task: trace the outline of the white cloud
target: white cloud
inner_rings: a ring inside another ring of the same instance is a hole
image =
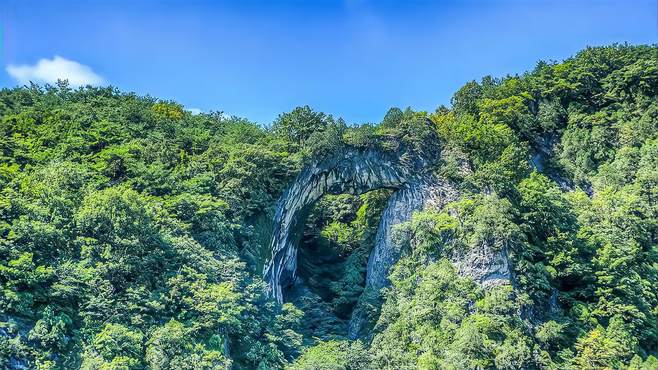
[[[103,78],[95,73],[90,67],[71,60],[66,59],[55,55],[53,59],[40,59],[35,65],[7,65],[6,72],[21,84],[28,84],[29,82],[54,84],[59,79],[68,80],[69,84],[74,87],[88,85],[98,85],[104,82]]]
[[[202,113],[203,111],[201,109],[197,108],[186,108],[186,110],[190,112],[194,115],[197,115]]]

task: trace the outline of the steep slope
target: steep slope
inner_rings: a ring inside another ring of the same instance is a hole
[[[658,332],[658,77],[655,46],[615,45],[587,49],[562,62],[543,63],[523,75],[469,82],[456,92],[451,105],[429,113],[392,108],[378,125],[352,125],[304,106],[283,114],[268,128],[217,113],[193,115],[175,103],[121,92],[113,88],[21,87],[0,92],[0,367],[67,369],[127,368],[131,369],[200,367],[245,369],[382,368],[579,369],[583,368],[648,369],[657,368]],[[310,332],[305,324],[318,316],[316,300],[304,305],[273,299],[267,293],[295,281],[297,239],[309,209],[323,193],[359,193],[382,187],[377,196],[391,193],[388,203],[368,193],[359,196],[360,207],[323,214],[314,231],[321,238],[345,237],[351,244],[339,262],[345,278],[308,287],[331,287],[340,315],[341,332],[326,330],[333,322],[317,320]],[[273,247],[269,222],[278,216],[279,230]],[[266,258],[273,262],[264,281],[261,270]],[[355,305],[350,331],[349,312]]]

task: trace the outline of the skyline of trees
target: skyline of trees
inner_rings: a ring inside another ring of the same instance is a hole
[[[0,365],[45,369],[199,369],[203,368],[270,369],[478,368],[483,369],[654,369],[658,364],[658,75],[655,46],[614,45],[587,49],[562,62],[542,62],[525,74],[470,82],[456,92],[451,105],[428,113],[392,107],[379,124],[352,125],[306,106],[284,113],[267,129],[241,118],[214,113],[193,115],[177,103],[118,91],[112,87],[25,86],[0,92]],[[404,252],[389,276],[391,283],[378,301],[363,291],[364,266],[387,192],[372,192],[357,197],[341,195],[322,198],[306,221],[314,230],[304,236],[306,252],[320,251],[327,264],[313,263],[312,256],[304,256],[307,292],[281,306],[267,298],[261,272],[268,253],[272,214],[276,199],[304,165],[348,147],[411,150],[437,160],[436,174],[459,184],[460,198],[441,209],[425,209],[401,227]],[[445,251],[477,248],[485,242],[507,251],[514,270],[514,286],[488,290],[457,274]],[[373,329],[355,342],[346,339],[345,323],[358,299],[372,307]]]

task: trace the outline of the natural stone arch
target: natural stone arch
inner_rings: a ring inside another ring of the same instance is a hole
[[[417,190],[421,185],[426,183],[427,170],[430,162],[420,157],[375,149],[364,149],[348,148],[332,157],[305,167],[277,202],[271,246],[272,256],[264,271],[264,277],[267,282],[269,294],[279,302],[283,302],[283,288],[293,284],[296,278],[298,245],[305,220],[312,206],[325,194],[338,194],[347,193],[356,195],[382,188],[396,189],[390,200],[384,213],[394,205],[406,204],[408,211],[406,217],[383,217],[376,236],[377,241],[384,241],[391,222],[406,220],[411,214],[411,210],[420,208],[423,202]],[[381,265],[371,268],[374,263],[373,256],[383,257],[392,264],[396,258],[377,248],[377,242],[368,263],[367,283],[380,287],[390,265]]]
[[[294,285],[297,271],[297,250],[305,220],[314,203],[324,195],[347,193],[356,195],[382,188],[395,189],[384,210],[376,234],[373,249],[369,257],[366,274],[365,291],[374,292],[377,296],[381,288],[387,285],[389,270],[398,260],[402,252],[393,240],[393,226],[410,220],[414,211],[426,208],[441,210],[447,203],[458,199],[458,188],[452,183],[436,176],[432,170],[434,162],[419,155],[413,155],[406,151],[385,151],[377,149],[364,149],[348,148],[333,156],[305,167],[277,202],[271,246],[272,256],[264,272],[269,294],[279,302],[283,302],[283,287]],[[462,276],[471,277],[484,288],[511,283],[512,274],[506,250],[495,250],[486,244],[466,251],[453,253],[448,256]],[[348,327],[348,336],[353,339],[358,337],[367,320],[364,316],[364,309],[357,303]]]

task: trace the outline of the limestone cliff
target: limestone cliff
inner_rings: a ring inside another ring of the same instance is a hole
[[[283,299],[282,288],[291,285],[296,276],[297,251],[301,230],[307,215],[313,204],[325,194],[359,194],[381,188],[402,189],[401,201],[412,201],[415,186],[409,185],[419,181],[423,177],[429,162],[417,157],[410,160],[406,157],[403,165],[397,153],[371,149],[365,150],[349,149],[336,156],[311,164],[305,168],[278,201],[274,221],[274,228],[271,246],[272,258],[266,265],[264,276],[267,281],[270,295],[282,303]],[[386,222],[390,224],[390,220],[382,220]]]
[[[270,295],[280,302],[284,301],[284,291],[296,282],[298,245],[306,217],[314,203],[326,194],[359,194],[382,188],[395,189],[384,210],[376,234],[374,246],[368,260],[365,288],[365,292],[377,295],[380,289],[387,286],[389,270],[401,256],[400,246],[393,242],[392,238],[394,226],[411,219],[414,211],[429,208],[440,210],[445,204],[458,198],[458,192],[455,185],[433,174],[433,162],[417,155],[373,149],[348,149],[337,155],[308,165],[282,195],[277,204],[271,248],[272,256],[266,265],[264,277],[267,282]],[[511,279],[511,268],[505,251],[496,251],[484,244],[479,248],[474,248],[463,254],[449,256],[462,275],[471,277],[485,287],[509,283]],[[364,308],[359,304],[355,307],[349,327],[349,337],[356,338],[365,325]]]

